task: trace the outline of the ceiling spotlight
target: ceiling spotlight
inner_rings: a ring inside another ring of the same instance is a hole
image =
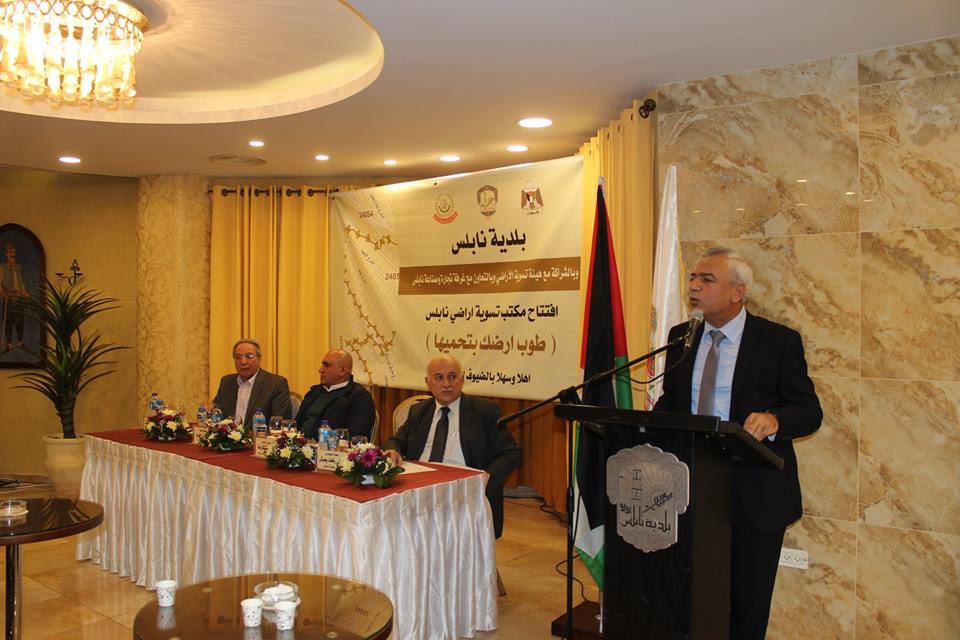
[[[528,149],[527,145],[515,144],[511,144],[506,147],[507,151],[516,153],[523,152],[527,151]]]
[[[452,154],[442,155],[438,158],[442,161],[447,162],[456,162],[461,160],[461,156]]]
[[[248,142],[249,146],[252,147],[259,148],[264,146],[265,145],[264,141],[256,139],[253,139]]]
[[[70,164],[78,164],[82,161],[79,157],[69,156],[62,156],[58,158],[61,163]]]
[[[383,161],[383,164],[389,166],[393,166],[397,164],[397,160],[393,159],[387,159]]]
[[[330,158],[330,156],[325,154],[319,154],[315,155],[315,160],[320,161],[328,161]]]
[[[797,179],[796,182],[799,183],[804,184],[802,183],[806,183],[809,181],[806,179]]]
[[[552,120],[542,117],[527,117],[529,118],[524,118],[518,121],[519,125],[526,128],[542,128],[552,126]]]
[[[845,192],[845,195],[849,196],[856,195],[854,191],[849,191]]]

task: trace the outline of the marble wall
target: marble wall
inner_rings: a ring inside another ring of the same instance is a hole
[[[750,310],[797,328],[804,337],[808,363],[826,413],[821,431],[797,444],[805,507],[804,518],[788,530],[784,545],[809,551],[809,570],[780,569],[768,638],[960,638],[960,36],[936,41],[673,84],[660,87],[657,144],[660,176],[676,163],[681,237],[688,268],[706,245],[723,244],[742,252],[753,263],[756,279]]]

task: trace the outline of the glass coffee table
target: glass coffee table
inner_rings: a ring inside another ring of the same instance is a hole
[[[29,498],[15,501],[26,503],[26,514],[6,517],[0,512],[0,545],[6,546],[6,559],[5,640],[17,640],[21,634],[21,562],[19,545],[70,536],[95,528],[103,521],[103,508],[96,503],[62,498]]]
[[[393,606],[387,596],[369,585],[341,578],[316,574],[286,573],[270,573],[229,577],[178,587],[173,607],[159,607],[155,600],[141,608],[134,621],[134,638],[141,640],[201,639],[208,640],[252,640],[282,638],[301,640],[387,640],[393,628]],[[298,584],[300,603],[297,609],[295,628],[289,631],[276,631],[272,611],[265,611],[260,628],[244,628],[240,601],[254,596],[254,588],[260,583],[278,580]]]

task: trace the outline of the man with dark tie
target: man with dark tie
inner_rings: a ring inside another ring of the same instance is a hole
[[[802,516],[802,503],[793,439],[814,433],[821,424],[822,412],[815,388],[808,374],[801,337],[792,329],[748,313],[745,309],[753,273],[741,256],[724,247],[714,247],[703,255],[689,275],[689,304],[703,312],[704,324],[694,337],[693,351],[677,366],[684,353],[682,345],[668,351],[662,397],[655,404],[655,410],[716,416],[739,424],[784,460],[783,470],[734,463],[733,469],[730,640],[762,640],[765,636],[785,527]],[[671,340],[686,332],[686,323],[670,329]]]
[[[296,417],[299,430],[307,437],[316,438],[322,421],[328,421],[330,428],[348,428],[352,436],[361,436],[370,437],[376,417],[375,406],[371,395],[363,386],[353,381],[352,370],[353,365],[352,356],[344,350],[334,349],[323,357],[320,370],[320,384],[312,386],[305,397]]]
[[[243,338],[233,345],[233,356],[237,373],[226,375],[221,379],[217,393],[212,403],[221,409],[225,417],[242,416],[244,426],[251,426],[253,413],[259,408],[267,418],[275,415],[290,418],[292,411],[287,380],[282,376],[271,373],[260,367],[261,351],[259,343],[252,339]]]
[[[464,381],[461,364],[450,355],[440,355],[429,361],[425,380],[433,399],[419,403],[410,410],[407,420],[384,445],[385,452],[394,464],[400,465],[403,457],[415,460],[456,464],[484,470],[489,474],[486,493],[492,512],[495,535],[499,539],[503,526],[503,481],[521,463],[522,453],[508,428],[499,424],[500,409],[495,403],[461,394]]]

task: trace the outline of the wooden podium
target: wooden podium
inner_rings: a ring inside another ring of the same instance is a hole
[[[734,462],[782,468],[782,460],[735,423],[723,422],[717,417],[626,410],[567,404],[554,406],[555,415],[568,421],[577,421],[603,435],[605,461],[622,450],[648,444],[673,455],[689,469],[689,503],[677,522],[677,542],[666,548],[645,553],[620,537],[617,530],[618,506],[607,501],[605,515],[604,579],[602,637],[609,640],[727,640],[729,627],[730,535],[732,466]],[[606,494],[606,468],[600,478]],[[592,636],[573,631],[573,639]]]

